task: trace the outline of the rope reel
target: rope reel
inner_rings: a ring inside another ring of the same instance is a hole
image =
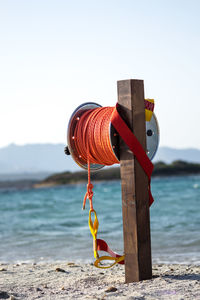
[[[90,204],[89,217],[88,222],[91,233],[93,237],[93,248],[95,260],[94,265],[99,268],[108,268],[113,266],[118,263],[124,265],[124,257],[111,250],[105,241],[97,238],[99,224],[96,212],[93,208],[92,198],[93,196],[93,186],[90,179],[90,172],[101,169],[106,165],[112,165],[120,162],[119,139],[122,138],[136,158],[146,174],[148,178],[149,186],[149,205],[153,204],[153,199],[150,186],[151,176],[153,169],[153,165],[150,160],[152,160],[157,150],[159,141],[159,129],[157,120],[153,112],[154,106],[154,99],[144,100],[145,106],[146,132],[147,150],[145,151],[133,133],[121,117],[118,111],[118,104],[114,107],[103,107],[97,103],[89,102],[82,104],[73,112],[68,125],[67,138],[68,146],[64,149],[67,155],[71,154],[75,162],[81,167],[88,170],[88,180],[87,191],[84,198],[83,205],[84,210],[87,198]],[[109,256],[105,256],[99,257],[98,251],[108,252]],[[111,265],[101,265],[102,261],[108,261],[112,261]],[[94,215],[94,222],[91,216],[92,212]]]
[[[71,154],[73,159],[78,165],[84,169],[88,170],[88,165],[86,157],[80,154],[80,150],[79,147],[80,143],[85,143],[87,142],[81,139],[77,142],[78,137],[77,134],[77,128],[81,120],[82,116],[84,116],[88,113],[87,117],[85,118],[89,118],[91,113],[95,110],[97,110],[100,108],[104,109],[101,105],[92,102],[88,102],[82,104],[76,108],[71,117],[68,125],[67,136],[68,150],[68,154]],[[98,139],[103,139],[103,134],[107,136],[108,142],[106,151],[113,151],[114,156],[114,160],[107,164],[103,164],[101,161],[99,163],[95,163],[91,161],[90,166],[91,171],[98,170],[102,168],[106,165],[110,165],[114,163],[120,163],[119,142],[119,136],[117,132],[109,119],[109,126],[105,119],[103,115],[102,118],[100,126],[99,135],[101,136],[95,136],[93,140]],[[153,111],[149,117],[149,110],[147,108],[151,100],[145,100],[147,104],[145,104],[146,122],[146,132],[147,148],[146,153],[151,161],[155,155],[158,148],[159,140],[159,128],[156,116]],[[103,141],[99,140],[97,144],[98,149],[102,142]],[[93,124],[93,128],[90,130],[95,130],[95,124]],[[109,107],[111,113],[113,108],[115,107]],[[91,120],[89,124],[88,122],[88,127],[91,126]],[[103,128],[106,124],[107,128]],[[105,154],[107,155],[110,153],[108,152]]]

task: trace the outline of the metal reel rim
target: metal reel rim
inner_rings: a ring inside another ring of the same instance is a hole
[[[101,105],[95,102],[87,102],[83,103],[76,108],[72,114],[69,120],[67,130],[67,142],[70,154],[77,165],[85,170],[89,169],[88,168],[87,163],[83,164],[81,161],[74,152],[75,152],[73,145],[72,138],[72,134],[71,129],[73,132],[72,127],[73,123],[74,125],[75,120],[78,116],[77,115],[78,112],[85,111],[92,108],[102,107]],[[104,165],[96,164],[90,164],[91,172],[94,172],[104,167]]]

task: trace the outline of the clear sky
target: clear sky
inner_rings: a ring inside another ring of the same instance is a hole
[[[0,0],[0,147],[13,143],[21,144],[30,143],[65,143],[67,124],[70,116],[74,109],[83,102],[94,101],[104,106],[114,106],[117,100],[116,80],[135,78],[144,80],[146,98],[154,98],[156,103],[155,112],[159,121],[161,134],[160,145],[180,148],[193,147],[200,148],[200,99],[199,95],[200,73],[200,1],[190,0],[145,0],[72,0]]]

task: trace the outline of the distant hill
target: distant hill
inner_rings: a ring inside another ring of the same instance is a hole
[[[11,144],[8,146],[0,149],[0,181],[1,177],[7,174],[7,178],[11,175],[23,174],[19,179],[28,177],[32,179],[32,174],[39,174],[35,178],[42,172],[47,175],[47,174],[67,171],[76,171],[81,170],[72,159],[71,157],[64,154],[64,144],[29,144],[21,146],[13,144]],[[177,160],[182,160],[190,162],[200,163],[200,150],[196,149],[177,149],[166,147],[160,147],[155,157],[154,162],[159,161],[163,161],[167,163]]]
[[[177,160],[181,160],[189,162],[193,162],[200,163],[200,150],[198,149],[192,148],[182,149],[178,149],[166,147],[159,147],[158,151],[155,157],[154,161],[163,161],[167,163],[172,163],[172,162]]]
[[[73,161],[71,157],[64,155],[64,144],[29,144],[21,146],[13,144],[11,144],[8,146],[0,149],[0,174],[13,174],[32,173],[36,173],[43,172],[48,173],[61,172],[66,170],[73,171],[80,169]]]

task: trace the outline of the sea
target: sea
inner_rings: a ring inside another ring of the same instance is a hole
[[[86,190],[86,184],[75,184],[36,189],[18,189],[14,188],[0,189],[0,263],[9,263],[30,262],[34,263],[47,262],[93,262],[92,239],[88,225],[89,205],[87,201],[86,209],[82,211],[82,203]],[[153,263],[169,263],[192,264],[200,265],[200,176],[178,176],[176,177],[161,177],[152,179],[152,192],[155,200],[150,209],[151,235],[152,259]],[[120,181],[94,182],[94,190],[93,204],[98,216],[99,222],[98,237],[105,240],[114,251],[123,254],[123,234],[121,188]]]

